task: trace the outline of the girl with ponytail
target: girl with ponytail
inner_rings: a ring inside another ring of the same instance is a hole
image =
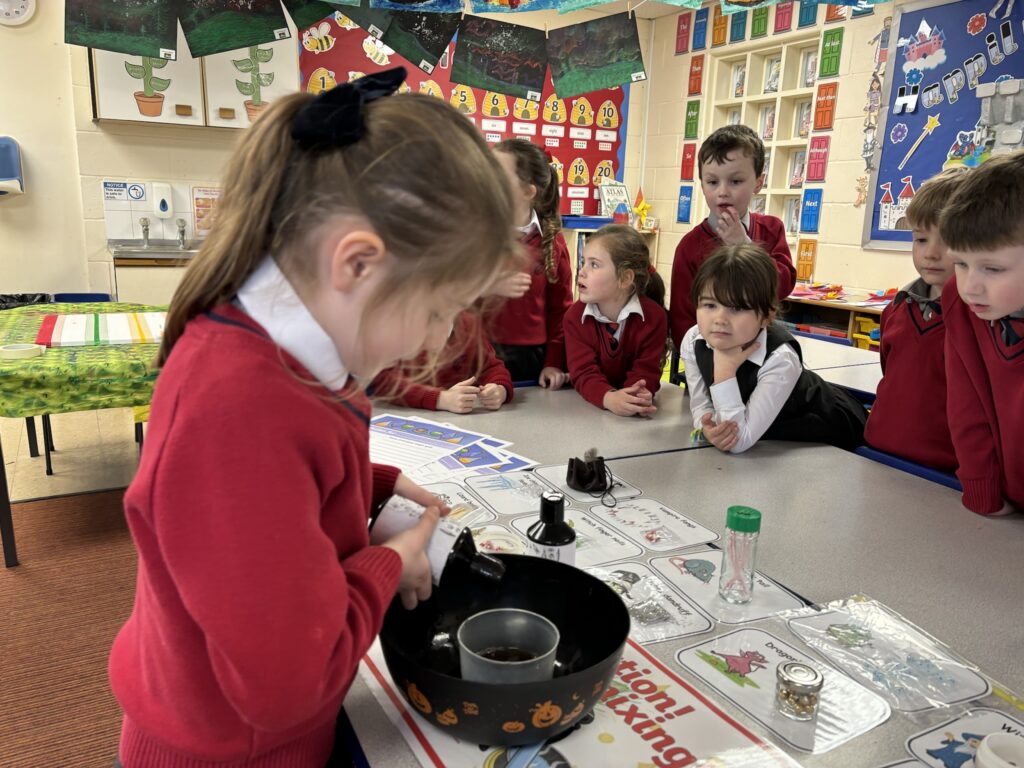
[[[492,288],[492,294],[507,299],[491,322],[490,334],[497,354],[505,363],[514,381],[538,381],[541,386],[559,389],[568,379],[562,323],[566,311],[572,302],[572,281],[568,250],[561,232],[559,185],[557,171],[541,147],[520,139],[501,141],[495,148],[498,160],[505,171],[513,203],[513,215],[530,259],[526,270],[507,274]]]
[[[243,135],[226,171],[217,222],[172,300],[158,363],[163,367],[153,399],[146,450],[125,499],[125,512],[139,556],[134,609],[115,641],[109,665],[112,688],[125,713],[118,760],[125,767],[313,768],[352,764],[334,745],[337,715],[360,660],[371,644],[396,593],[407,608],[430,596],[430,572],[424,549],[445,504],[392,467],[370,463],[368,440],[370,404],[362,388],[386,366],[444,346],[454,319],[492,285],[517,249],[508,193],[495,158],[476,129],[448,104],[421,94],[395,94],[406,74],[396,68],[314,95],[298,93],[276,100]],[[368,541],[369,512],[394,493],[428,507],[419,524],[374,547]]]

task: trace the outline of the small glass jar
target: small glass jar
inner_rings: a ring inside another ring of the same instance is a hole
[[[728,508],[725,534],[723,544],[723,561],[720,571],[719,594],[722,599],[732,604],[742,604],[750,602],[753,590],[756,549],[761,523],[761,514],[758,510],[742,506],[733,506]]]
[[[788,662],[778,665],[776,672],[777,680],[775,701],[777,709],[785,716],[796,721],[808,721],[813,719],[817,713],[824,676],[816,669],[800,662]]]

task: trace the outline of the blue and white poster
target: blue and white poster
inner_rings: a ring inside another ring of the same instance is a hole
[[[867,245],[909,247],[911,232],[904,213],[919,186],[942,170],[959,164],[976,167],[992,156],[1023,147],[1024,114],[1021,91],[1024,80],[1024,3],[1012,0],[928,1],[897,7],[889,46],[882,114],[877,133],[865,123],[865,143],[875,136],[881,153],[868,191],[872,204],[870,221],[865,221],[865,240]]]
[[[679,194],[677,210],[677,223],[690,223],[693,189],[693,185],[681,185],[679,189]]]
[[[823,190],[819,188],[813,189],[805,189],[803,192],[800,217],[800,232],[805,233],[818,233],[819,231]]]
[[[696,51],[702,50],[706,47],[706,43],[709,13],[709,8],[705,7],[697,11],[694,18],[693,35],[691,50]]]

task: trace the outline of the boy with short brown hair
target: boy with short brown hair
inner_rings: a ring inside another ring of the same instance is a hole
[[[765,151],[763,143],[754,131],[744,125],[730,125],[715,130],[703,143],[698,153],[698,171],[702,190],[709,209],[708,217],[683,237],[676,249],[672,270],[670,305],[670,322],[673,347],[678,349],[687,330],[696,324],[696,314],[691,298],[691,287],[698,268],[709,255],[722,245],[739,245],[752,242],[763,247],[774,261],[779,277],[778,291],[780,300],[787,297],[794,287],[796,274],[782,221],[774,216],[748,212],[751,199],[764,185]]]
[[[1024,149],[991,159],[967,175],[940,218],[940,234],[953,253],[954,276],[941,295],[946,328],[947,417],[959,467],[957,474],[963,486],[963,505],[978,514],[1000,514],[1024,508],[1024,303]]]
[[[872,447],[945,472],[953,472],[957,463],[945,412],[946,392],[944,353],[945,329],[940,301],[943,288],[953,274],[952,258],[939,232],[938,222],[942,211],[962,182],[968,169],[959,166],[942,172],[923,184],[918,190],[906,212],[912,231],[912,260],[919,277],[904,287],[882,313],[880,323],[880,355],[883,374],[865,432],[865,440]]]

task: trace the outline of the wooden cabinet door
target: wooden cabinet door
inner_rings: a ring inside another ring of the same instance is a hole
[[[187,125],[204,125],[202,85],[199,61],[190,57],[179,26],[176,61],[122,54],[100,50],[93,50],[93,85],[96,98],[96,113],[98,118]]]
[[[206,110],[210,126],[244,128],[274,99],[299,90],[298,45],[296,39],[286,39],[261,45],[204,57]]]

